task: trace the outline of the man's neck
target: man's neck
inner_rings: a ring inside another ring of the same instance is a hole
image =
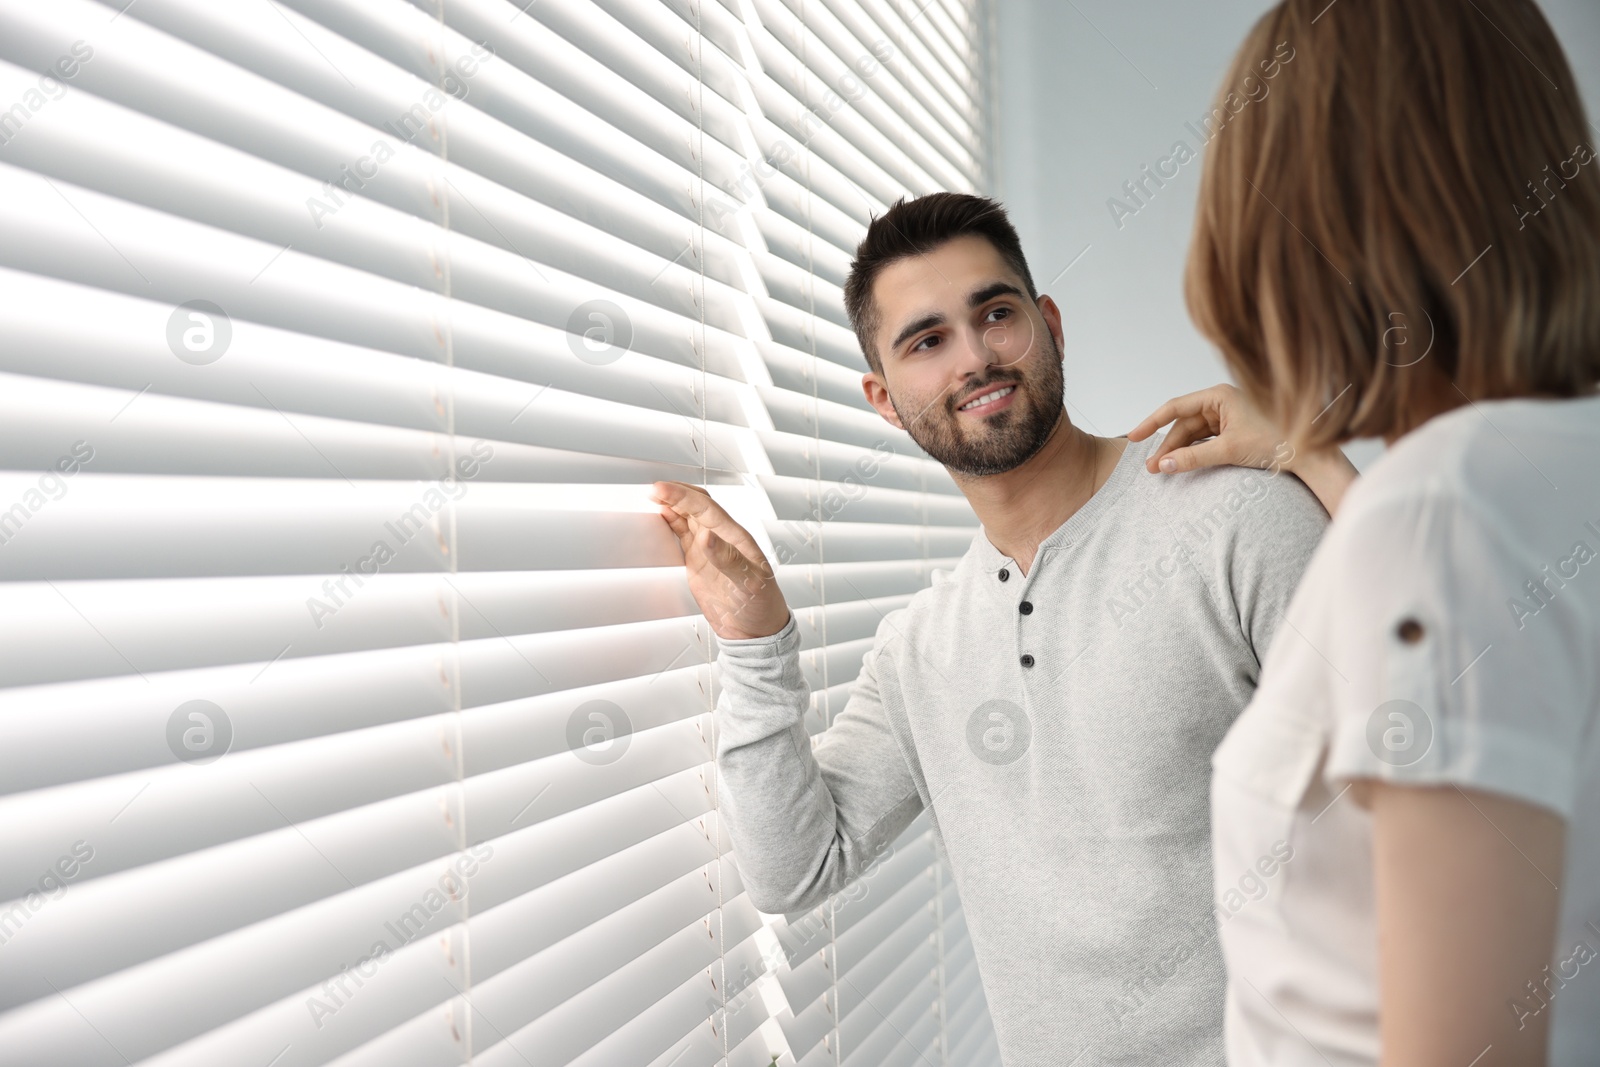
[[[988,539],[1001,554],[1014,560],[1025,576],[1030,571],[1040,543],[1076,513],[1108,479],[1128,441],[1122,438],[1099,438],[1073,426],[1064,413],[1041,450],[1021,466],[1001,474],[976,477],[950,472],[982,523]]]

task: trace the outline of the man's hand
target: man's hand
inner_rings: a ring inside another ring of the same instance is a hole
[[[683,483],[662,481],[652,485],[652,499],[661,505],[661,515],[678,537],[683,550],[690,589],[700,609],[719,638],[734,640],[771,636],[784,628],[790,615],[771,566],[754,539],[725,512],[703,489]]]

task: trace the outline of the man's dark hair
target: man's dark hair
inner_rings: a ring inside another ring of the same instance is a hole
[[[883,269],[899,260],[927,253],[953,239],[970,234],[984,237],[994,246],[1008,266],[1021,277],[1032,300],[1038,297],[1016,232],[999,202],[981,196],[952,192],[935,192],[910,200],[901,197],[884,215],[873,218],[857,250],[843,291],[846,311],[870,367],[881,374],[882,364],[873,342],[882,320],[871,294],[875,281]]]

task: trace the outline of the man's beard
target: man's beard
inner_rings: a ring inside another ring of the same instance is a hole
[[[1040,370],[1033,375],[1013,374],[1009,369],[993,371],[978,389],[964,392],[961,403],[1006,385],[1014,385],[1016,398],[1008,408],[983,419],[985,427],[963,428],[954,397],[945,397],[927,407],[919,417],[908,418],[891,394],[890,400],[910,436],[928,455],[952,471],[971,476],[987,476],[1014,470],[1040,451],[1059,421],[1064,405],[1064,385],[1061,359],[1052,335],[1044,333],[1049,349],[1036,362]]]

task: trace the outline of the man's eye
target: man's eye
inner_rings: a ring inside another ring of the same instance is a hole
[[[911,351],[925,350],[924,346],[932,343],[937,344],[939,340],[938,335],[930,335],[922,339],[912,346]]]
[[[998,315],[1007,318],[1011,316],[1011,309],[1003,306],[992,309],[988,314],[985,321],[995,321],[994,316]]]

